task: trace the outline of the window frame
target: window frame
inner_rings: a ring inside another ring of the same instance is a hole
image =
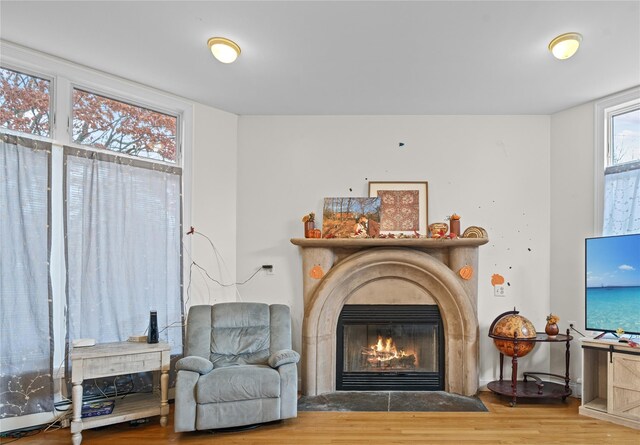
[[[611,134],[612,120],[614,116],[636,109],[640,107],[640,86],[606,97],[595,102],[594,130],[595,128],[594,144],[594,228],[596,234],[602,234],[604,221],[604,191],[605,171],[610,165],[612,158],[613,135]],[[632,164],[634,163],[625,163],[617,165]]]
[[[0,68],[6,69],[15,72],[49,81],[49,136],[44,136],[27,133],[7,128],[0,127],[1,131],[11,135],[22,136],[42,141],[51,142],[55,139],[56,121],[55,105],[56,101],[56,81],[55,76],[44,74],[41,72],[29,69],[24,69],[11,63],[5,62],[4,57],[0,64]]]
[[[89,88],[84,85],[79,83],[71,82],[69,85],[68,103],[69,111],[68,120],[69,118],[68,133],[69,141],[65,145],[86,150],[92,150],[98,152],[105,152],[131,159],[141,159],[173,167],[183,168],[182,161],[183,157],[182,152],[183,145],[182,141],[183,125],[183,119],[182,115],[174,110],[168,109],[161,109],[161,107],[153,107],[130,99],[117,94],[110,94],[102,91],[98,88]],[[73,121],[74,117],[73,108],[73,94],[75,90],[80,90],[92,94],[100,96],[136,107],[143,108],[173,117],[177,118],[175,139],[176,147],[176,158],[174,162],[170,162],[146,157],[131,155],[108,149],[104,149],[90,145],[80,144],[76,143],[73,139]]]
[[[0,49],[3,67],[39,77],[52,80],[52,98],[50,102],[53,123],[48,138],[2,129],[0,131],[45,141],[52,143],[52,169],[60,174],[52,173],[52,229],[50,268],[54,309],[54,379],[64,377],[65,330],[64,307],[66,299],[66,272],[63,219],[63,147],[67,146],[100,153],[110,153],[118,156],[151,162],[182,169],[182,227],[191,226],[191,216],[193,137],[194,112],[195,102],[157,89],[18,45],[0,40]],[[71,121],[72,117],[72,92],[74,86],[116,99],[168,114],[179,116],[176,134],[176,163],[171,163],[123,154],[74,143],[72,139]],[[182,235],[183,248],[191,251],[191,239]],[[182,260],[182,278],[188,276],[188,263]]]
[[[622,166],[623,165],[637,162],[639,160],[616,163],[613,162],[614,152],[614,135],[612,131],[613,127],[613,119],[618,116],[633,111],[640,111],[640,98],[633,100],[605,109],[606,128],[605,129],[607,135],[607,139],[605,167],[605,171],[609,168]]]

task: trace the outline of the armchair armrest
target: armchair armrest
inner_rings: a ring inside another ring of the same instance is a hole
[[[197,356],[188,356],[184,357],[176,362],[176,371],[180,370],[184,370],[196,372],[202,375],[209,373],[214,367],[213,363],[201,357]]]
[[[277,368],[285,364],[293,363],[294,364],[299,362],[300,356],[296,351],[289,349],[284,349],[276,352],[271,355],[268,360],[268,364],[273,368]]]

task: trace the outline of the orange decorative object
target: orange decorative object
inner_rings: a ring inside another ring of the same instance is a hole
[[[472,278],[473,274],[473,267],[469,265],[465,265],[458,272],[461,278],[465,280],[469,280]]]
[[[499,274],[493,274],[491,278],[491,284],[492,286],[501,285],[505,283],[505,280],[503,276]]]
[[[309,272],[309,276],[314,279],[320,279],[324,276],[324,272],[323,268],[319,265],[315,265]]]
[[[557,324],[553,323],[547,323],[545,327],[545,332],[548,336],[550,338],[556,338],[556,337],[559,332],[559,328]]]
[[[312,234],[311,238],[321,238],[321,230],[317,228],[312,231]]]
[[[460,220],[458,216],[458,219],[453,219],[453,217],[450,221],[450,230],[451,234],[455,234],[456,236],[460,236],[461,232],[460,231]]]
[[[447,234],[448,230],[448,224],[444,223],[434,223],[430,225],[429,226],[429,230],[431,233],[431,237],[434,238],[439,238],[443,237]]]
[[[305,238],[313,238],[313,232],[315,229],[315,223],[313,220],[309,220],[305,222],[304,223],[304,232]]]

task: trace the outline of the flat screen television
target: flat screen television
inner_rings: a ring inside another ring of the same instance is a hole
[[[587,238],[585,242],[585,329],[593,331],[614,332],[619,328],[623,329],[626,334],[640,335],[640,234]]]

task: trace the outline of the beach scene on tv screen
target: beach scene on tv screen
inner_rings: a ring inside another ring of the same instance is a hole
[[[586,276],[586,327],[591,330],[614,331],[619,328],[627,332],[640,333],[640,235],[587,239]]]

